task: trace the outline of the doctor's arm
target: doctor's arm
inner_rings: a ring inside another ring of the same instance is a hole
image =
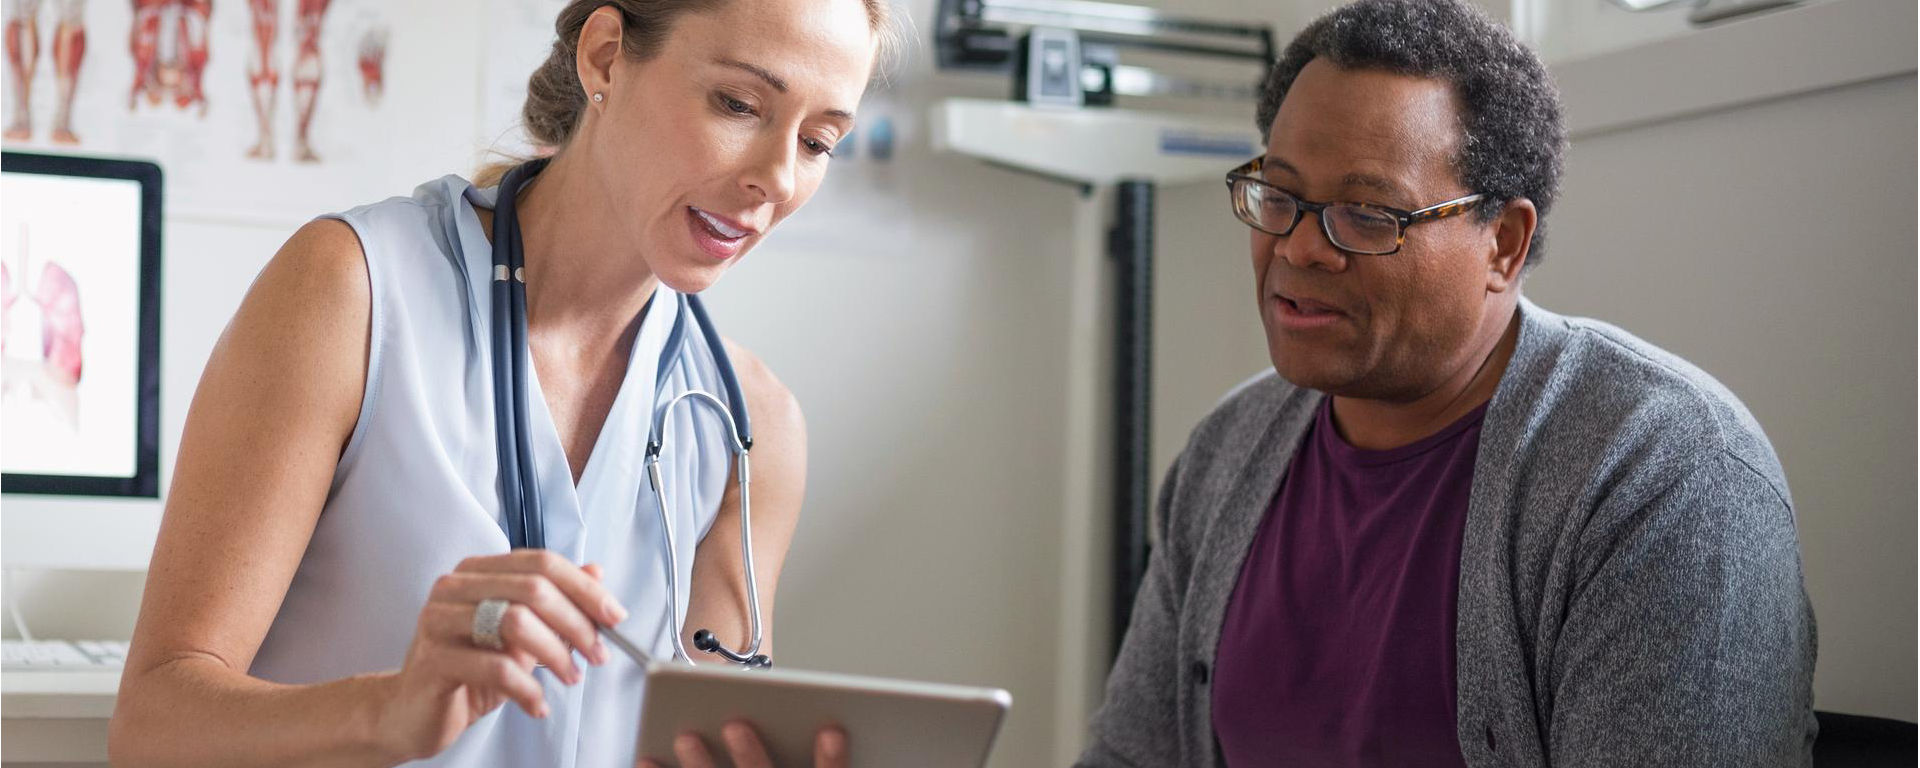
[[[434,586],[402,670],[305,685],[276,684],[247,674],[309,544],[341,454],[357,422],[368,366],[371,291],[361,246],[349,225],[325,219],[301,228],[258,276],[212,353],[190,408],[109,735],[109,756],[115,765],[389,765],[442,750],[474,719],[509,700],[533,712],[544,709],[540,688],[527,671],[537,660],[568,674],[573,664],[559,636],[584,649],[596,641],[581,605],[600,606],[607,595],[591,574],[537,550],[469,560]],[[471,629],[473,593],[482,591],[518,602],[501,625],[506,652],[483,651],[460,639]]]
[[[355,423],[366,366],[370,293],[354,236],[343,223],[308,224],[262,271],[212,353],[190,407],[140,612],[110,727],[109,754],[115,765],[254,764],[328,754],[371,760],[371,751],[355,756],[348,744],[371,741],[370,712],[359,706],[372,693],[367,679],[297,689],[250,678],[245,674],[297,566],[321,509],[334,464]],[[269,413],[274,427],[261,428]]]

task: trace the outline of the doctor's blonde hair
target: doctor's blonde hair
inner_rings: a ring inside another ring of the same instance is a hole
[[[572,0],[560,12],[555,23],[556,37],[548,57],[529,78],[527,97],[522,110],[522,123],[538,154],[549,155],[564,147],[578,126],[587,100],[576,71],[577,43],[586,20],[600,7],[611,7],[621,14],[623,29],[622,50],[633,61],[647,61],[658,54],[675,22],[685,14],[707,12],[720,7],[725,0]],[[875,40],[875,72],[889,69],[902,44],[887,0],[858,0],[864,5]],[[480,187],[493,186],[522,159],[489,164],[478,171],[472,183]]]

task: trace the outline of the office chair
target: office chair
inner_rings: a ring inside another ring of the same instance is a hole
[[[1819,732],[1813,747],[1813,763],[1816,768],[1878,768],[1887,767],[1910,768],[1916,764],[1917,728],[1915,723],[1876,717],[1815,711]]]

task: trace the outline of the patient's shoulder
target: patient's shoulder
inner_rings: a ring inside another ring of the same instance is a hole
[[[1194,466],[1244,459],[1264,440],[1275,423],[1287,415],[1310,411],[1322,396],[1317,392],[1294,386],[1269,367],[1232,388],[1193,429],[1183,452],[1183,464]]]
[[[1224,502],[1243,486],[1250,473],[1265,474],[1286,458],[1286,448],[1298,440],[1323,395],[1292,385],[1269,369],[1235,387],[1194,427],[1161,493],[1159,529],[1173,540],[1185,541],[1187,550],[1229,505]]]

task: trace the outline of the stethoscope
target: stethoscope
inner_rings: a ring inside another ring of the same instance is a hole
[[[513,168],[499,184],[493,222],[492,347],[497,446],[506,532],[514,548],[545,548],[544,520],[530,444],[527,387],[528,355],[523,243],[516,213],[516,196],[522,185],[546,166],[546,157]],[[750,423],[739,383],[721,340],[698,296],[676,293],[675,319],[659,361],[656,380],[663,387],[686,344],[686,320],[690,315],[715,360],[727,397],[726,403],[704,390],[690,390],[674,397],[653,412],[644,458],[646,472],[665,537],[668,606],[675,658],[693,664],[680,635],[681,621],[677,598],[677,557],[674,524],[668,509],[660,465],[666,418],[682,402],[705,405],[723,420],[738,479],[741,538],[750,617],[751,645],[742,653],[723,646],[709,629],[695,632],[694,647],[750,668],[770,668],[770,657],[760,653],[762,632],[752,551],[749,482]]]

